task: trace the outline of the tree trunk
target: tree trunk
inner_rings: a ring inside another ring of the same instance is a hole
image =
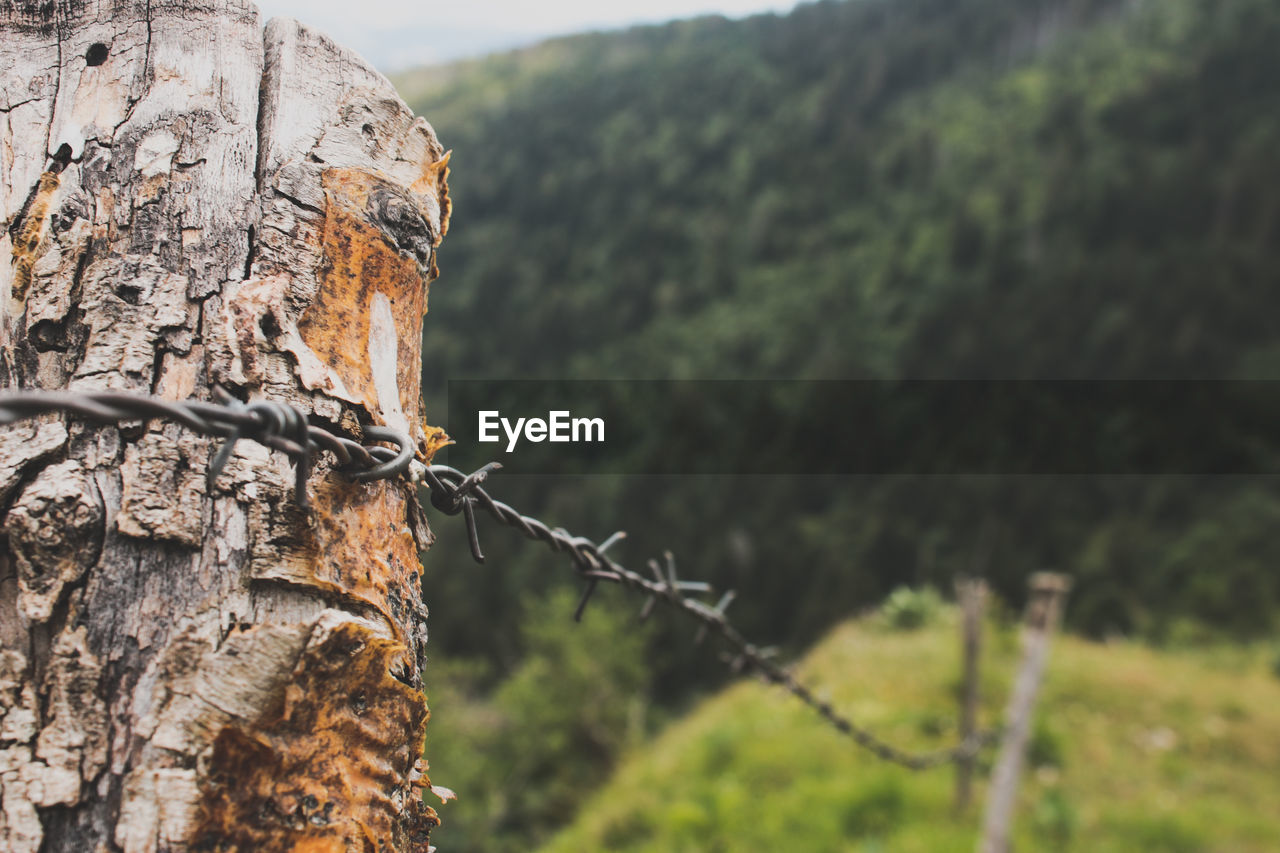
[[[419,761],[428,713],[421,683],[426,633],[417,555],[431,539],[409,483],[352,484],[322,460],[309,478],[310,509],[298,506],[288,458],[245,441],[212,487],[204,479],[215,444],[162,419],[108,426],[48,416],[0,430],[0,711],[0,848],[7,851],[300,850],[425,850],[436,816],[420,799]],[[419,398],[421,325],[435,249],[448,226],[447,158],[428,124],[413,117],[385,79],[331,40],[285,19],[261,28],[256,8],[241,0],[60,0],[57,4],[12,0],[0,7],[0,165],[6,263],[0,265],[0,380],[10,387],[126,390],[174,399],[210,398],[211,387],[292,404],[318,423],[359,439],[361,423],[395,426],[412,435],[426,460],[443,436],[423,422]]]

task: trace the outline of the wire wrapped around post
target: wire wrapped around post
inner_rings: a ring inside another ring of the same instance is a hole
[[[211,461],[207,477],[212,484],[230,459],[236,443],[246,438],[287,455],[296,465],[295,496],[300,506],[308,506],[306,483],[315,454],[325,450],[337,458],[340,473],[358,482],[394,478],[408,471],[414,455],[413,443],[407,435],[392,428],[370,425],[361,427],[366,441],[395,444],[395,450],[378,444],[364,444],[309,423],[303,413],[288,404],[262,400],[243,403],[219,389],[220,403],[195,400],[171,401],[155,397],[115,392],[59,392],[25,391],[0,393],[0,425],[59,411],[89,420],[114,423],[155,418],[172,420],[200,434],[226,439],[223,445]]]

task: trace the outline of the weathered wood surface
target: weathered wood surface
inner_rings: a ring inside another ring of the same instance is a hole
[[[288,460],[245,441],[212,489],[205,484],[212,443],[162,420],[109,427],[50,417],[0,429],[0,697],[0,849],[14,852],[111,850],[425,850],[435,816],[419,797],[426,705],[421,683],[426,632],[417,556],[431,538],[408,484],[350,485],[321,464],[310,477],[311,511],[297,507]],[[425,425],[419,403],[420,331],[435,249],[448,227],[447,157],[429,126],[412,115],[382,76],[327,38],[286,19],[261,27],[256,8],[240,0],[61,0],[57,4],[9,0],[0,7],[0,252],[0,382],[9,387],[110,389],[207,399],[215,383],[240,396],[284,400],[357,438],[359,423],[389,424],[412,432],[425,460],[442,437]]]
[[[962,742],[977,735],[980,698],[980,666],[983,612],[988,591],[985,581],[979,578],[956,578],[955,590],[962,617],[962,668],[959,733]],[[962,813],[968,808],[971,797],[973,776],[976,769],[976,754],[957,760],[954,808],[957,813]]]
[[[976,847],[977,853],[1010,853],[1012,826],[1020,778],[1031,731],[1037,696],[1048,660],[1051,639],[1059,624],[1071,582],[1069,577],[1057,573],[1040,572],[1032,575],[1029,581],[1030,592],[1022,635],[1022,658],[1009,699],[1000,747],[989,785],[981,836]]]

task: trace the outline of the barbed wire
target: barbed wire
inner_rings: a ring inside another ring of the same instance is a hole
[[[416,466],[411,474],[428,485],[432,506],[446,515],[463,514],[474,560],[484,562],[476,527],[476,503],[500,523],[548,546],[551,550],[568,554],[587,584],[573,616],[578,620],[600,582],[611,582],[647,595],[640,616],[647,619],[659,602],[682,612],[701,623],[693,644],[700,644],[711,631],[733,650],[727,660],[734,673],[753,671],[767,682],[779,686],[816,711],[829,724],[880,759],[916,770],[967,760],[999,736],[995,729],[975,733],[952,747],[926,752],[911,752],[900,748],[852,722],[772,659],[775,649],[753,645],[728,620],[725,612],[737,593],[726,591],[713,606],[685,593],[709,593],[712,587],[704,582],[679,580],[672,553],[665,553],[665,568],[656,559],[648,562],[653,580],[626,568],[603,553],[626,535],[619,531],[600,544],[558,528],[554,529],[492,497],[482,486],[491,472],[502,466],[491,462],[469,475],[444,465]]]
[[[647,596],[639,617],[646,620],[660,602],[701,623],[693,644],[698,645],[712,632],[731,649],[726,659],[734,673],[750,672],[782,688],[818,713],[830,725],[882,760],[917,770],[970,759],[999,735],[995,729],[972,734],[952,747],[926,752],[909,752],[888,742],[844,716],[772,659],[776,649],[753,645],[728,620],[726,612],[736,592],[725,592],[714,606],[692,596],[713,592],[708,583],[679,579],[672,553],[665,553],[665,566],[652,559],[648,563],[653,579],[623,567],[604,553],[626,535],[620,531],[599,544],[521,513],[490,495],[481,485],[502,465],[494,461],[469,474],[444,465],[425,465],[415,460],[413,443],[405,433],[386,427],[361,425],[364,444],[309,422],[304,414],[288,404],[272,401],[242,402],[216,387],[217,403],[195,400],[176,401],[119,392],[65,392],[25,391],[0,393],[0,425],[59,411],[104,423],[164,418],[172,420],[196,432],[226,440],[209,464],[208,479],[211,485],[226,466],[237,442],[246,438],[287,455],[295,464],[295,493],[299,506],[308,507],[306,485],[316,453],[327,451],[337,459],[339,473],[361,483],[408,474],[411,481],[427,485],[432,506],[446,515],[463,515],[470,549],[475,560],[484,563],[477,527],[476,505],[502,524],[569,557],[586,585],[573,617],[578,621],[600,582],[614,583]]]
[[[291,405],[272,401],[241,402],[220,388],[213,389],[221,402],[191,400],[179,401],[120,392],[69,392],[25,391],[0,393],[0,425],[59,411],[106,423],[161,418],[171,419],[198,433],[227,439],[210,464],[208,479],[211,486],[225,467],[238,441],[245,438],[286,454],[295,463],[295,497],[301,507],[308,507],[306,485],[316,453],[327,450],[337,458],[340,472],[352,480],[364,482],[398,476],[407,470],[414,457],[413,443],[407,435],[392,428],[369,425],[361,425],[364,440],[396,444],[396,450],[375,444],[364,444],[308,422],[307,417]]]

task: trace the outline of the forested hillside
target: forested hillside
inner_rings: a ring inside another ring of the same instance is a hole
[[[555,41],[537,48],[401,79],[398,85],[455,151],[456,227],[440,256],[444,275],[433,289],[425,357],[427,382],[468,377],[1274,377],[1280,368],[1280,111],[1280,9],[1264,0],[1134,2],[989,0],[866,0],[803,6],[787,17],[694,21]],[[821,567],[820,554],[841,554],[841,612],[901,581],[943,577],[955,564],[932,570],[916,535],[927,524],[932,549],[960,556],[981,549],[995,579],[1019,577],[1045,561],[1098,579],[1080,590],[1072,619],[1091,630],[1132,630],[1149,612],[1192,612],[1212,620],[1264,627],[1280,586],[1242,567],[1258,560],[1280,508],[1265,483],[1180,483],[1167,478],[1157,483],[1096,482],[1082,495],[1020,483],[983,483],[977,502],[942,498],[918,520],[919,490],[903,482],[862,484],[882,497],[870,506],[848,489],[835,490],[850,506],[802,505],[815,546],[798,563]],[[1233,565],[1208,567],[1227,588],[1206,595],[1194,565],[1213,551]],[[687,551],[675,513],[661,520],[659,542]],[[615,502],[603,517],[568,509],[602,525],[636,523]],[[823,529],[822,514],[860,520]]]
[[[703,20],[563,39],[503,56],[401,76],[396,85],[453,152],[455,214],[431,296],[424,349],[429,411],[441,411],[445,378],[1280,378],[1280,5],[1260,0],[857,0],[806,5],[786,16]],[[684,572],[741,591],[733,610],[747,634],[794,649],[900,584],[948,584],[956,572],[982,573],[1016,607],[1028,572],[1050,567],[1076,576],[1068,625],[1094,635],[1127,634],[1165,642],[1216,632],[1256,636],[1275,627],[1280,582],[1274,569],[1280,497],[1270,478],[1179,477],[727,478],[524,480],[496,475],[492,489],[527,511],[599,540],[621,526],[631,534],[618,556],[632,565],[671,547]],[[461,533],[435,520],[441,539],[425,564],[434,646],[441,658],[478,660],[467,688],[482,693],[532,666],[519,632],[530,598],[569,574],[562,564],[484,527],[488,566],[471,568]],[[486,839],[562,822],[620,744],[584,745],[596,757],[548,802],[532,794],[563,757],[514,778],[511,797],[488,805]],[[646,647],[599,666],[635,681],[633,661],[647,658],[660,702],[677,702],[718,663],[687,651],[687,627],[663,625]],[[522,713],[513,702],[494,725],[516,738]]]
[[[399,83],[456,153],[457,230],[442,253],[444,276],[434,295],[427,363],[461,375],[710,376],[1176,376],[1267,375],[1277,322],[1272,313],[1280,190],[1275,40],[1280,16],[1265,0],[1125,2],[1110,0],[866,0],[803,6],[791,15],[734,22],[711,19],[570,39]],[[503,345],[468,347],[481,322]]]

